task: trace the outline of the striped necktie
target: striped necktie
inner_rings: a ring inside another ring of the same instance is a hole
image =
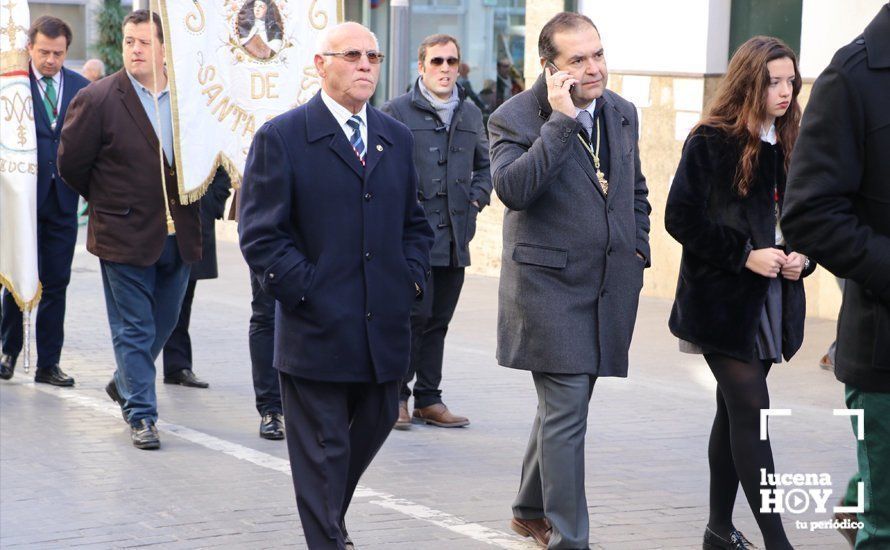
[[[594,121],[592,116],[589,111],[582,109],[577,116],[576,119],[582,126],[585,133],[583,137],[585,137],[588,144],[592,143],[592,132],[594,125]]]
[[[354,115],[346,122],[353,130],[352,136],[350,138],[350,143],[359,159],[363,166],[365,163],[365,145],[362,139],[360,129],[362,122],[360,115]]]
[[[52,77],[43,77],[42,80],[45,85],[44,105],[51,124],[55,124],[56,118],[57,99],[57,94]]]

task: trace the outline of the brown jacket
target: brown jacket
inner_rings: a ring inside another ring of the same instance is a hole
[[[59,173],[65,182],[89,202],[89,217],[87,249],[103,260],[139,266],[150,266],[160,258],[167,234],[164,201],[158,157],[159,140],[125,71],[120,71],[85,88],[70,102],[58,152]],[[201,259],[201,236],[198,202],[185,206],[180,203],[176,173],[165,157],[166,184],[180,255],[187,264]]]

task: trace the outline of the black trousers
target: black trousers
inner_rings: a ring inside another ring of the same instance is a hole
[[[251,284],[252,296],[251,305],[252,311],[249,327],[249,348],[256,407],[261,416],[273,413],[279,413],[283,412],[278,373],[273,365],[275,300],[272,296],[264,292],[256,275],[251,272]]]
[[[66,293],[71,274],[71,267],[77,235],[77,211],[64,212],[59,203],[56,190],[53,186],[37,212],[38,273],[42,286],[42,296],[37,308],[35,331],[37,355],[37,369],[49,368],[59,363],[64,339],[64,320],[66,308]],[[0,341],[3,353],[17,357],[23,348],[23,315],[10,292],[4,289],[0,317]],[[65,185],[57,180],[53,185]]]
[[[388,436],[398,416],[398,381],[383,383],[338,383],[311,381],[280,372],[280,382],[285,412],[286,438],[298,511],[308,547],[313,550],[344,549],[344,536],[342,527],[348,507],[360,478]]]
[[[401,385],[400,399],[406,402],[413,392],[407,385],[416,377],[413,391],[415,408],[421,408],[442,402],[440,386],[442,378],[442,372],[445,337],[459,298],[465,275],[465,269],[452,267],[432,267],[423,300],[414,304],[411,314],[411,359],[409,369]]]
[[[192,370],[192,347],[189,332],[190,318],[196,285],[196,281],[189,280],[181,307],[177,324],[164,346],[163,351],[163,369],[165,378],[181,370]]]

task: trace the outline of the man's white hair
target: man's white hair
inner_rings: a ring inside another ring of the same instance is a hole
[[[100,59],[94,58],[86,61],[83,66],[84,70],[88,69],[92,69],[96,71],[100,76],[105,76],[105,65]]]
[[[370,33],[375,43],[375,48],[379,50],[379,42],[375,34],[368,28],[356,22],[347,21],[325,28],[319,35],[316,44],[316,54],[321,54],[325,52],[330,52],[332,47],[332,42],[331,38],[337,34],[341,29],[352,27],[358,27]]]

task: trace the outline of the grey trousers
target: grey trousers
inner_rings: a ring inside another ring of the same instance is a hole
[[[513,505],[513,516],[522,519],[537,519],[547,517],[552,527],[549,549],[587,549],[589,545],[589,522],[585,490],[584,453],[589,401],[597,378],[586,374],[578,375],[554,374],[532,372],[538,398],[537,411],[524,459],[519,491]]]

